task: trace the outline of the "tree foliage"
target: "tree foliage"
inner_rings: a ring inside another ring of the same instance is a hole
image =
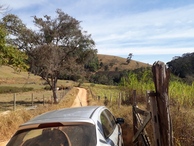
[[[127,63],[128,64],[129,64],[132,58],[133,54],[131,53],[129,53],[129,54],[126,61]]]
[[[177,57],[175,58],[171,61],[167,63],[168,66],[171,70],[173,74],[179,77],[184,78],[190,80],[189,82],[190,82],[194,81],[194,53],[185,53],[187,54],[183,54],[181,57]]]
[[[89,36],[85,30],[84,32],[80,26],[79,21],[58,9],[56,12],[58,16],[52,20],[51,16],[46,15],[42,18],[38,18],[37,16],[34,16],[34,24],[37,28],[35,32],[27,28],[17,16],[13,15],[8,15],[3,19],[9,32],[13,36],[9,38],[9,43],[18,47],[19,49],[24,51],[28,54],[30,67],[30,72],[41,76],[50,86],[53,92],[54,101],[57,102],[56,87],[58,78],[62,76],[70,75],[75,74],[80,74],[84,75],[84,64],[88,64],[88,62],[95,58],[97,51],[93,48],[95,48],[95,44],[90,35]]]
[[[8,65],[19,71],[22,69],[27,69],[28,67],[27,63],[26,65],[27,55],[23,52],[22,52],[10,45],[7,45],[6,40],[6,31],[3,25],[1,23],[0,28],[0,65]]]
[[[23,24],[22,20],[15,15],[13,14],[9,14],[2,18],[2,23],[5,27],[7,32],[7,44],[14,46],[18,49],[22,51],[25,51],[27,54],[37,46],[39,42],[40,41],[38,37],[35,32],[30,29],[28,29],[24,23]]]

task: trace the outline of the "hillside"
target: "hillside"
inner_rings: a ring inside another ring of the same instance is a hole
[[[98,58],[99,62],[100,63],[102,67],[101,67],[100,71],[104,71],[105,67],[108,67],[108,70],[111,71],[116,71],[131,70],[143,67],[150,67],[151,65],[141,62],[133,60],[132,59],[128,65],[126,61],[128,59],[124,58],[121,57],[108,55],[98,54]]]
[[[21,83],[22,84],[26,82],[37,82],[35,81],[40,80],[40,77],[39,76],[31,75],[33,74],[28,74],[28,72],[22,72],[24,71],[18,72],[17,72],[12,68],[8,66],[0,66],[0,84],[10,84],[19,83],[19,84]]]
[[[3,86],[13,86],[24,87],[22,86],[28,87],[32,87],[36,89],[41,87],[44,83],[45,81],[41,79],[41,77],[33,75],[34,74],[28,74],[28,72],[23,72],[17,73],[19,72],[14,71],[14,69],[8,66],[0,66],[0,85]],[[140,62],[133,60],[128,64],[127,65],[126,58],[121,57],[108,55],[98,54],[98,58],[100,66],[100,68],[97,72],[105,75],[104,72],[105,70],[107,76],[114,76],[112,75],[116,73],[116,75],[119,71],[128,70],[132,70],[137,68],[146,67],[150,67],[150,65],[142,62]],[[58,84],[60,85],[62,84],[59,80]]]

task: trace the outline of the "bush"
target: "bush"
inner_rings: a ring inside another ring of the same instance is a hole
[[[51,90],[51,87],[50,86],[46,86],[45,85],[44,90]]]

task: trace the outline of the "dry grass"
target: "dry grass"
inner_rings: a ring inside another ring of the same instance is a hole
[[[8,140],[14,133],[17,130],[18,126],[36,116],[49,111],[58,109],[70,107],[72,104],[78,92],[77,88],[72,88],[61,101],[59,104],[47,104],[44,106],[39,106],[34,110],[29,110],[29,111],[22,109],[16,111],[12,111],[8,114],[2,115],[1,113],[0,118],[0,142],[3,141]]]
[[[48,111],[71,106],[78,91],[76,88],[72,88],[65,96],[66,97],[62,98],[60,103],[56,105],[55,104],[51,104],[51,100],[52,92],[43,90],[43,89],[46,85],[45,86],[45,81],[40,78],[39,76],[35,76],[31,74],[30,75],[26,72],[22,72],[18,73],[14,71],[15,70],[11,68],[6,66],[1,66],[0,69],[0,85],[2,86],[23,87],[30,87],[34,88],[34,90],[29,92],[25,92],[19,93],[16,94],[16,101],[17,105],[16,107],[16,111],[13,111],[13,94],[0,94],[0,110],[1,112],[9,110],[9,114],[0,114],[0,142],[9,139],[17,129],[19,125],[38,115]],[[71,81],[63,81],[59,80],[58,82],[58,86],[62,86],[71,88],[75,86],[75,83]],[[36,110],[29,110],[27,111],[23,108],[26,108],[26,106],[31,106],[32,94],[34,98],[34,105],[38,106],[37,107]],[[62,95],[64,95],[63,91],[59,91],[58,94],[58,98]],[[42,102],[43,102],[43,95],[46,102],[47,103],[43,106]]]
[[[170,105],[171,112],[171,116],[173,128],[173,133],[174,145],[177,146],[186,146],[190,145],[192,146],[194,143],[194,109],[184,107],[180,107],[180,105]],[[117,106],[119,105],[115,102],[108,102],[107,107],[113,112],[116,117],[122,117],[125,119],[125,123],[126,124],[122,125],[123,131],[123,135],[125,146],[131,146],[132,144],[133,130],[132,125],[133,127],[132,109],[132,105],[126,105]],[[88,91],[92,90],[92,93],[96,96],[100,94],[101,92],[103,96],[106,92],[115,93],[119,90],[111,87],[110,88],[106,90],[108,87],[101,85],[94,85],[96,86],[88,87]],[[103,99],[99,101],[95,99],[92,99],[93,95],[90,95],[91,99],[90,100],[90,104],[95,105],[103,105],[104,103],[104,99]],[[151,140],[153,143],[153,128],[152,130],[151,122],[149,122],[149,123],[146,127],[147,131],[149,134]],[[138,107],[144,110],[146,105],[143,105],[141,101],[141,104],[138,104]]]
[[[132,61],[128,64],[127,65],[126,60],[128,59],[116,56],[106,55],[98,54],[98,57],[99,63],[102,62],[103,62],[104,67],[105,65],[112,66],[109,70],[110,71],[115,71],[115,68],[118,68],[119,71],[126,70],[131,70],[136,69],[142,67],[150,67],[150,65],[145,63],[133,60],[130,60]]]
[[[173,126],[174,138],[174,142],[175,146],[187,146],[191,145],[192,146],[194,143],[194,110],[192,109],[185,109],[187,108],[177,109],[177,107],[175,106],[171,108],[171,114]]]
[[[76,88],[72,88],[72,90],[61,100],[60,104],[55,105],[47,104],[44,106],[38,106],[37,110],[32,110],[28,111],[24,110],[19,110],[10,112],[10,114],[0,116],[0,142],[9,139],[16,130],[19,125],[27,121],[35,116],[51,110],[53,110],[71,106],[78,91]],[[192,109],[180,107],[176,105],[172,105],[171,109],[172,121],[173,122],[175,146],[182,146],[193,145],[194,141],[194,110]],[[43,81],[38,77],[32,75],[29,79],[26,73],[10,75],[2,72],[9,68],[4,67],[6,68],[0,69],[0,84],[2,85],[6,84],[7,85],[9,84],[13,86],[21,86],[26,85],[27,87],[32,86],[36,89],[36,93],[34,95],[37,99],[42,100],[43,95],[50,97],[50,91],[46,91],[45,93],[41,90],[44,86],[43,85]],[[124,138],[125,146],[132,145],[132,138],[133,134],[132,125],[132,114],[131,105],[123,105],[119,106],[114,102],[108,102],[107,106],[109,107],[116,117],[124,117],[126,123],[122,126],[124,135],[123,133]],[[106,96],[110,97],[111,96],[116,98],[120,92],[118,88],[114,87],[107,86],[101,85],[96,85],[92,86],[88,84],[81,85],[88,90],[88,101],[89,105],[104,105],[104,99],[98,101],[95,97],[99,96],[103,97]],[[9,103],[13,98],[13,94],[0,94],[0,102],[4,101]],[[16,96],[18,100],[23,100],[31,97],[32,92],[27,93],[20,93]],[[74,86],[76,84],[69,81],[59,81],[58,85]],[[126,60],[122,62],[125,63]],[[28,84],[31,82],[32,84]],[[104,58],[108,59],[107,57]]]
[[[7,66],[1,66],[0,69],[0,84],[1,86],[5,86],[20,87],[20,88],[25,87],[33,88],[35,90],[28,92],[22,92],[14,94],[13,93],[9,94],[8,93],[4,94],[0,94],[0,112],[6,111],[9,110],[13,110],[13,99],[15,95],[16,97],[16,101],[17,107],[15,108],[20,109],[26,107],[31,106],[32,96],[33,98],[34,104],[37,105],[43,104],[43,98],[46,103],[51,103],[51,100],[52,92],[48,90],[44,90],[44,88],[48,85],[46,85],[44,80],[43,80],[38,76],[32,75],[34,74],[29,74],[26,72],[22,72],[18,73],[14,71],[14,69]],[[57,86],[61,86],[70,88],[75,86],[76,83],[72,81],[58,80],[58,82]],[[59,98],[61,98],[63,94],[64,95],[67,90],[60,91],[57,93]]]

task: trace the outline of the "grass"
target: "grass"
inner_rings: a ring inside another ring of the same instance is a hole
[[[65,81],[59,80],[57,85],[67,87],[71,89],[65,96],[66,97],[62,98],[60,104],[54,105],[56,104],[51,104],[51,100],[52,92],[48,90],[44,90],[44,89],[46,85],[44,80],[43,80],[38,76],[30,75],[26,72],[16,73],[12,68],[5,66],[1,66],[0,69],[0,83],[1,87],[4,86],[11,88],[22,88],[24,87],[29,88],[33,88],[33,91],[25,92],[21,92],[15,93],[17,106],[16,107],[16,111],[13,111],[13,100],[14,94],[12,93],[6,93],[0,94],[0,113],[1,111],[0,118],[0,142],[9,139],[17,129],[19,125],[38,115],[48,111],[71,106],[78,91],[76,88],[72,88],[75,86],[75,82],[69,81]],[[37,109],[36,110],[32,110],[26,111],[24,108],[31,106],[32,96],[33,94],[34,103],[37,107]],[[62,90],[58,92],[58,97],[61,97],[62,94],[63,96],[65,91]],[[9,111],[9,114],[2,114],[3,111]],[[46,102],[46,103],[47,104],[43,105],[43,96]]]
[[[145,67],[149,67],[150,65],[145,63],[133,60],[132,59],[128,65],[126,62],[127,59],[125,58],[120,57],[116,56],[108,55],[98,54],[98,59],[100,64],[102,62],[104,66],[107,65],[109,66],[109,71],[115,71],[115,68],[118,68],[118,71],[129,70],[138,69],[136,68]]]
[[[170,109],[172,122],[173,128],[173,135],[174,145],[177,146],[184,146],[193,145],[194,141],[194,109],[183,105],[177,104],[170,104]],[[124,117],[126,123],[122,126],[124,135],[125,146],[132,145],[133,130],[132,125],[133,125],[132,118],[132,105],[130,104],[124,104],[120,106],[114,102],[108,102],[107,106],[109,107],[116,117]],[[92,90],[92,94],[96,96],[100,94],[101,95],[107,95],[107,93],[114,94],[118,95],[118,92],[120,92],[119,88],[115,87],[111,87],[102,85],[98,85],[87,84],[83,85],[84,88],[88,88],[88,90]],[[149,123],[147,127],[149,133],[150,133],[151,136],[153,132],[150,123]],[[142,107],[146,107],[145,103],[141,102],[137,104],[140,108]],[[104,99],[99,101],[94,98],[97,104],[104,104]],[[137,94],[137,98],[140,96],[140,98],[145,98],[147,97],[141,97],[143,96]],[[92,95],[89,96],[93,97]]]
[[[64,108],[70,107],[72,105],[76,95],[77,95],[78,91],[76,88],[72,88],[61,101],[59,104],[47,104],[43,106],[38,106],[37,109],[28,111],[23,109],[15,110],[17,111],[11,111],[9,114],[3,115],[1,113],[0,118],[0,142],[3,141],[8,140],[14,133],[17,130],[18,126],[36,116],[46,112],[49,111]]]
[[[20,110],[9,112],[11,113],[0,118],[0,141],[6,140],[10,138],[10,137],[16,130],[19,125],[23,123],[37,115],[41,114],[48,111],[62,108],[71,106],[78,91],[76,88],[72,88],[61,101],[59,104],[55,105],[48,104],[44,106],[40,106],[35,110],[28,111],[24,110]],[[194,113],[193,109],[189,109],[181,107],[182,108],[180,108],[175,105],[170,105],[172,120],[173,123],[174,139],[175,146],[193,145],[194,126],[193,124],[194,122],[194,116],[193,112]],[[122,117],[125,119],[125,123],[123,126],[122,124],[124,142],[126,146],[132,145],[133,130],[132,125],[133,125],[132,120],[132,107],[129,103],[129,105],[124,104],[124,105],[119,106],[113,102],[108,102],[107,106],[113,113],[116,117]],[[100,100],[100,101],[95,98],[100,92],[102,96],[103,95],[108,92],[108,93],[113,94],[120,92],[119,88],[100,85],[83,84],[81,87],[83,87],[87,89],[88,93],[88,101],[89,105],[104,105],[104,100]],[[17,121],[19,122],[14,122]]]
[[[8,110],[13,110],[13,102],[14,96],[16,97],[16,101],[17,107],[15,108],[19,109],[33,105],[32,104],[32,98],[33,96],[33,101],[35,105],[42,105],[43,103],[43,98],[46,103],[51,103],[51,100],[52,92],[48,90],[44,90],[44,88],[49,85],[47,85],[44,80],[43,80],[38,76],[33,75],[26,72],[17,73],[12,68],[5,66],[1,66],[0,73],[0,86],[1,84],[0,90],[3,88],[5,92],[5,89],[9,91],[13,90],[16,92],[12,93],[1,93],[0,96],[0,112]],[[70,88],[74,86],[75,86],[76,82],[70,81],[58,80],[58,82],[57,86],[61,86]],[[67,90],[62,90],[57,93],[59,98],[67,92]],[[32,91],[25,92],[21,90],[29,89]]]
[[[104,99],[106,96],[109,100],[110,98],[114,99],[118,98],[120,91],[118,87],[114,86],[109,86],[97,84],[93,85],[95,84],[86,84],[81,86],[86,88],[88,87],[96,97],[96,98],[99,97],[102,99]]]
[[[178,85],[174,85],[169,90],[171,98],[176,101],[170,104],[171,113],[173,125],[174,136],[174,140],[175,146],[185,146],[194,144],[193,138],[194,140],[194,111],[192,107],[193,103],[193,90],[187,87],[183,88]],[[35,116],[43,113],[48,111],[71,106],[75,97],[78,92],[76,88],[72,88],[61,101],[59,105],[50,104],[42,105],[38,105],[37,110],[28,111],[22,110],[23,106],[18,106],[16,111],[11,111],[10,114],[5,115],[1,115],[0,120],[0,141],[3,141],[9,139],[11,135],[15,132],[18,126],[23,123]],[[29,87],[33,87],[34,91],[17,93],[16,97],[18,101],[26,99],[30,102],[31,100],[32,92],[34,95],[34,99],[37,99],[37,101],[42,101],[43,95],[49,99],[50,99],[52,93],[49,91],[44,91],[45,84],[43,80],[38,77],[33,75],[28,78],[28,74],[24,73],[19,74],[9,75],[1,72],[7,69],[6,67],[1,69],[0,78],[0,85],[8,85],[16,87],[22,87],[24,86]],[[107,96],[110,100],[110,96],[115,102],[121,92],[120,88],[113,86],[97,85],[95,84],[85,83],[80,86],[88,89],[88,101],[89,105],[104,105],[104,97]],[[132,112],[130,103],[119,106],[114,102],[108,102],[107,105],[109,107],[116,117],[125,117],[125,124],[121,127],[123,127],[124,138],[125,142],[125,146],[132,145],[132,138],[133,134],[132,127]],[[9,103],[12,104],[13,98],[13,94],[0,94],[1,110],[12,110],[13,107],[9,109],[5,103]],[[72,87],[76,85],[76,83],[69,81],[59,81],[58,86],[62,85]],[[172,92],[178,90],[175,86],[179,86],[179,91],[177,95],[172,97]],[[187,91],[191,96],[185,99]],[[145,95],[137,95],[141,98],[145,98]],[[101,101],[97,100],[97,96],[101,96]],[[130,92],[128,98],[131,98],[132,94]],[[184,89],[188,90],[185,92],[180,92]],[[186,94],[182,97],[183,93]],[[187,102],[191,102],[190,104]]]

